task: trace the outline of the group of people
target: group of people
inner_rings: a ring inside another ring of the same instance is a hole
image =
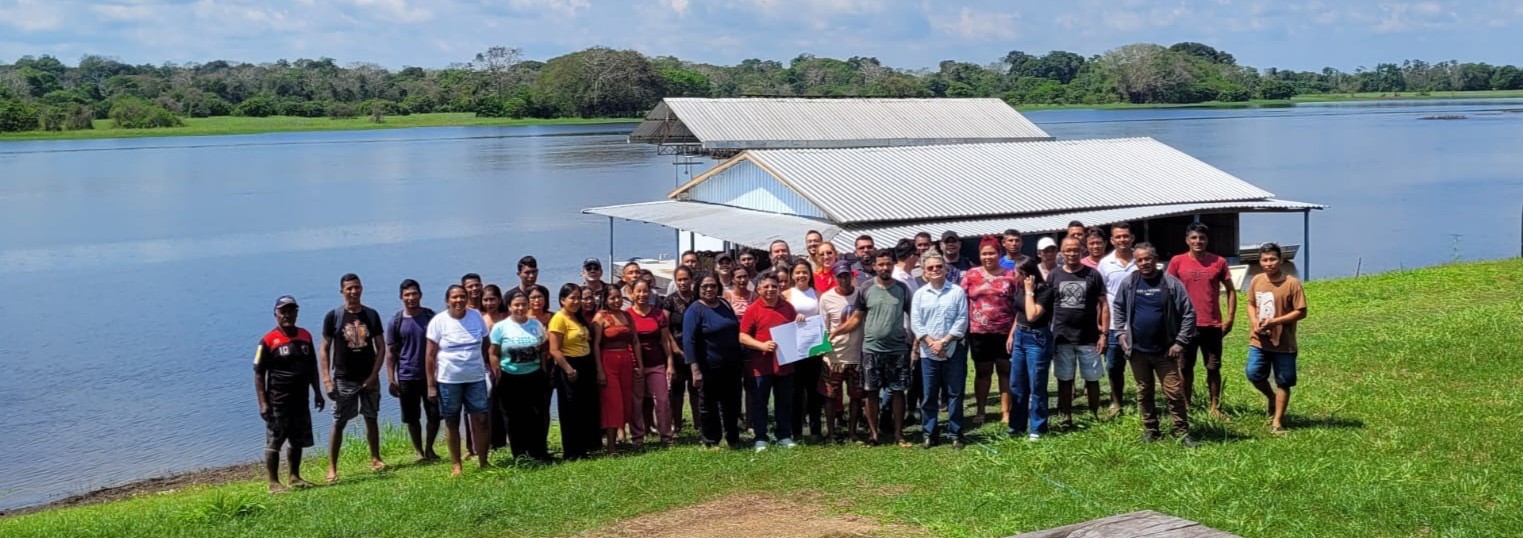
[[[947,231],[937,243],[928,232],[880,249],[868,235],[856,239],[853,252],[844,257],[816,231],[805,234],[806,256],[793,256],[786,241],[775,241],[767,251],[720,252],[705,271],[696,252],[684,252],[665,290],[632,259],[615,279],[605,282],[601,260],[584,260],[581,282],[561,286],[553,313],[549,289],[538,284],[538,261],[527,255],[516,265],[519,283],[506,291],[471,272],[446,290],[444,313],[423,306],[420,284],[409,278],[399,285],[400,308],[388,322],[362,302],[363,285],[353,273],[339,279],[343,304],[325,314],[320,341],[297,325],[297,300],[283,295],[274,304],[275,327],[260,340],[254,363],[259,410],[267,425],[266,463],[271,491],[285,490],[277,475],[283,446],[293,487],[309,486],[300,476],[301,450],[313,444],[310,410],[333,402],[327,481],[338,480],[338,456],[348,420],[362,416],[373,469],[382,469],[377,418],[382,386],[399,401],[413,447],[422,460],[438,459],[433,447],[442,422],[454,475],[462,472],[462,450],[486,467],[489,450],[507,446],[513,456],[547,461],[551,397],[556,397],[563,459],[582,459],[600,450],[615,455],[625,442],[639,449],[649,437],[670,446],[684,426],[684,398],[690,403],[703,446],[739,448],[746,429],[755,450],[795,447],[800,440],[895,444],[908,447],[904,423],[918,414],[926,449],[946,440],[963,447],[966,432],[983,424],[991,383],[997,378],[1006,433],[1036,441],[1051,429],[1073,429],[1075,380],[1082,376],[1091,416],[1101,417],[1100,377],[1109,378],[1109,418],[1121,414],[1127,365],[1135,383],[1145,443],[1162,437],[1155,393],[1161,384],[1175,436],[1186,447],[1197,357],[1205,363],[1209,414],[1227,420],[1221,408],[1222,338],[1233,329],[1238,305],[1225,259],[1208,251],[1209,229],[1199,222],[1188,226],[1185,251],[1164,265],[1155,246],[1136,243],[1126,222],[1102,229],[1073,222],[1064,236],[1040,238],[1035,259],[1022,254],[1023,236],[1017,229],[979,239],[975,258],[962,255],[963,238]],[[1281,270],[1281,248],[1267,243],[1259,248],[1260,273],[1248,286],[1250,338],[1246,377],[1265,397],[1271,431],[1284,432],[1284,416],[1296,378],[1296,324],[1307,312],[1299,281]],[[782,363],[771,329],[821,316],[829,345],[817,356]],[[963,417],[969,361],[974,374],[974,417]],[[1048,375],[1058,378],[1057,415],[1049,426]]]

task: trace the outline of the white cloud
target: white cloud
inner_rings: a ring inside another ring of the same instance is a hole
[[[689,0],[661,0],[662,5],[670,9],[679,15],[686,15],[689,8]]]
[[[516,10],[530,12],[547,12],[567,16],[574,16],[580,11],[590,8],[589,0],[509,0],[509,6]]]
[[[938,32],[973,41],[1016,38],[1018,34],[1016,26],[1020,14],[977,10],[963,6],[956,17],[949,17],[933,14],[927,17],[931,25]]]
[[[44,31],[58,29],[61,25],[63,17],[56,3],[51,1],[45,2],[34,0],[18,0],[8,6],[0,2],[0,26],[7,26],[26,32]]]
[[[407,0],[346,0],[351,4],[371,14],[376,15],[378,19],[399,23],[413,23],[431,20],[434,16],[433,12],[426,7],[409,5]]]
[[[103,18],[116,21],[142,21],[151,20],[155,15],[153,6],[138,4],[134,5],[122,4],[102,4],[91,6],[90,10]]]

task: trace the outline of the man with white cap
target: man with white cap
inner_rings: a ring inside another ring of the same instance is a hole
[[[1038,267],[1044,280],[1049,279],[1052,271],[1057,268],[1057,263],[1059,251],[1058,243],[1051,237],[1042,237],[1038,242],[1038,256],[1039,262]]]

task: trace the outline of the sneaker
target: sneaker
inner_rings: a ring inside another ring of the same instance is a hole
[[[1037,433],[1032,433],[1027,436],[1027,442],[1036,442],[1041,439],[1041,435]]]
[[[959,450],[963,449],[965,445],[964,440],[962,436],[958,436],[953,439],[952,448],[955,450]]]
[[[783,438],[778,441],[777,444],[782,447],[786,449],[790,449],[795,448],[799,445],[790,438]]]
[[[754,444],[754,448],[756,452],[760,453],[766,451],[768,447],[768,442],[761,440],[757,440]]]
[[[1194,438],[1187,434],[1179,437],[1179,442],[1183,447],[1188,448],[1195,448],[1198,446],[1198,442],[1193,439]]]
[[[1151,443],[1155,441],[1160,437],[1158,432],[1149,430],[1142,433],[1141,440],[1144,443]]]

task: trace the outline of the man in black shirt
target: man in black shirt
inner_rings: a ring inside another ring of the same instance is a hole
[[[379,471],[386,467],[381,457],[377,416],[380,403],[380,395],[378,378],[386,347],[382,322],[377,311],[361,304],[363,287],[359,277],[351,273],[341,276],[341,293],[345,304],[328,313],[324,320],[319,358],[326,391],[335,404],[334,421],[330,434],[327,482],[338,480],[337,464],[346,423],[357,415],[363,417],[373,470]]]
[[[1085,380],[1086,392],[1093,416],[1098,418],[1099,398],[1099,380],[1103,370],[1101,357],[1106,347],[1106,334],[1103,329],[1108,321],[1107,309],[1104,299],[1106,291],[1104,282],[1098,272],[1082,264],[1079,239],[1068,237],[1063,240],[1061,250],[1064,264],[1050,273],[1049,282],[1054,294],[1052,331],[1054,344],[1052,371],[1058,380],[1059,394],[1059,410],[1063,417],[1061,425],[1065,430],[1072,427],[1072,403],[1076,368]]]
[[[1155,380],[1162,385],[1173,423],[1173,432],[1184,446],[1195,447],[1195,441],[1190,437],[1183,379],[1179,369],[1184,350],[1191,343],[1196,331],[1193,305],[1183,284],[1180,280],[1159,270],[1157,266],[1157,252],[1150,243],[1141,243],[1132,248],[1137,271],[1124,278],[1112,303],[1112,313],[1121,332],[1119,336],[1121,347],[1129,356],[1128,361],[1138,388],[1138,400],[1144,429],[1142,442],[1151,442],[1159,438],[1159,416],[1154,398]]]
[[[326,406],[318,381],[317,365],[311,334],[296,326],[298,306],[294,298],[286,294],[276,300],[273,314],[278,325],[262,338],[257,347],[254,359],[254,383],[260,416],[266,421],[267,433],[264,457],[269,491],[274,494],[288,490],[278,479],[280,448],[285,444],[291,487],[303,488],[313,485],[299,476],[303,448],[313,446],[313,435],[306,391],[310,388],[313,395],[312,404],[319,412]]]

